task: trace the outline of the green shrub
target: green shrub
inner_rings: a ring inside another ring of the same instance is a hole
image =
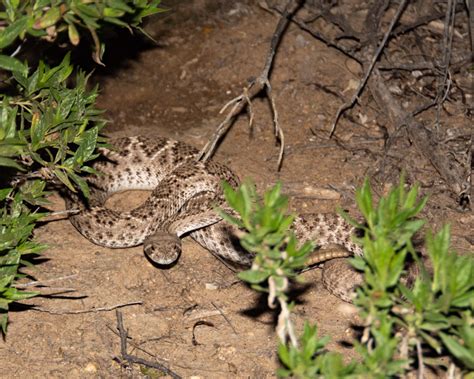
[[[0,165],[1,169],[0,196],[0,322],[2,333],[6,334],[9,304],[14,301],[34,296],[34,292],[21,291],[14,286],[14,281],[21,276],[18,271],[20,266],[27,263],[21,258],[26,254],[37,254],[46,247],[32,240],[32,232],[38,220],[48,214],[39,208],[47,203],[47,184],[63,184],[72,191],[79,190],[88,197],[88,187],[81,175],[94,172],[87,163],[97,157],[97,148],[105,145],[105,140],[98,135],[105,123],[95,105],[97,89],[87,89],[88,76],[81,72],[75,74],[67,53],[59,65],[49,67],[41,61],[35,66],[16,57],[25,45],[24,41],[36,38],[51,42],[67,40],[70,48],[78,45],[84,32],[92,43],[94,60],[100,64],[105,48],[99,37],[101,30],[108,25],[140,29],[143,17],[162,11],[159,7],[160,0],[108,0],[99,2],[75,0],[62,1],[50,0],[16,1],[2,1],[0,11],[0,73],[3,79],[0,97]]]
[[[228,203],[239,216],[227,215],[226,219],[242,229],[241,241],[243,246],[257,255],[251,269],[238,274],[241,279],[250,283],[255,290],[268,292],[271,305],[276,297],[281,305],[277,330],[280,341],[278,352],[283,367],[278,371],[279,376],[303,378],[325,377],[330,378],[353,377],[401,377],[416,369],[422,377],[426,365],[438,370],[446,366],[441,358],[448,355],[451,369],[472,376],[474,351],[474,260],[472,256],[459,256],[449,250],[449,226],[434,235],[427,233],[427,253],[433,267],[432,276],[425,270],[413,248],[412,239],[425,222],[416,218],[427,200],[418,200],[418,187],[407,192],[402,178],[399,186],[395,188],[375,206],[367,180],[356,196],[358,206],[365,220],[363,224],[347,219],[366,233],[357,241],[363,246],[364,256],[351,259],[353,266],[364,273],[365,283],[357,289],[357,295],[354,301],[363,320],[364,330],[360,341],[355,341],[355,347],[360,356],[359,360],[345,363],[341,354],[325,351],[328,338],[317,338],[317,327],[306,323],[301,337],[296,339],[289,313],[293,305],[287,306],[288,280],[297,278],[295,270],[302,268],[311,248],[307,242],[300,248],[290,229],[293,217],[286,215],[286,198],[280,195],[280,184],[269,190],[261,201],[253,185],[247,183],[235,190],[224,184],[224,192]],[[419,265],[420,274],[409,289],[400,279],[406,268],[406,261],[409,256]]]

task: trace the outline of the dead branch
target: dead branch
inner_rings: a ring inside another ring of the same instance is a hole
[[[470,195],[469,180],[464,179],[462,173],[458,166],[451,163],[440,147],[439,143],[430,131],[414,119],[415,115],[432,107],[437,105],[437,120],[439,120],[439,114],[441,106],[448,96],[451,81],[449,71],[452,41],[455,10],[455,5],[452,0],[449,0],[446,11],[445,22],[445,32],[443,42],[444,57],[441,66],[443,70],[442,78],[438,87],[437,96],[433,101],[423,105],[410,114],[404,111],[401,106],[393,97],[385,84],[379,70],[375,69],[369,85],[372,93],[382,109],[387,109],[396,131],[402,127],[406,128],[409,138],[413,143],[418,151],[430,162],[452,191],[456,196],[458,203],[465,205],[470,203]],[[387,144],[386,151],[387,151],[389,144]]]
[[[45,216],[45,217],[41,218],[40,222],[45,223],[46,223],[68,219],[69,215],[76,214],[80,212],[80,210],[78,209],[69,209],[71,210],[56,211],[52,211]]]
[[[402,0],[394,16],[391,21],[390,25],[384,36],[384,37],[372,59],[372,60],[363,78],[354,94],[349,102],[342,105],[338,110],[330,132],[330,137],[334,134],[338,121],[341,115],[348,109],[352,108],[358,99],[367,82],[378,59],[385,46],[388,39],[393,29],[395,24],[398,20],[404,10],[408,0]]]
[[[78,274],[73,274],[71,275],[63,276],[61,277],[44,280],[37,281],[33,281],[26,283],[20,283],[22,284],[17,283],[13,285],[13,287],[18,288],[37,287],[44,286],[48,283],[59,281],[76,278]]]
[[[233,331],[236,336],[238,334],[235,328],[231,322],[225,314],[220,307],[218,307],[215,303],[211,301],[211,303],[224,319],[226,321]]]
[[[426,157],[444,180],[451,190],[457,197],[459,202],[464,201],[465,197],[469,195],[469,185],[464,180],[462,174],[457,166],[451,165],[444,153],[441,150],[437,142],[430,131],[414,119],[412,114],[407,114],[392,95],[384,83],[378,70],[374,69],[372,80],[368,83],[372,93],[381,104],[383,108],[388,110],[389,116],[397,127],[406,127],[409,137],[413,142],[418,151]]]
[[[431,22],[439,19],[444,17],[446,13],[440,12],[434,12],[434,13],[422,16],[417,19],[409,24],[399,25],[395,27],[393,31],[392,36],[399,36],[409,32],[421,26],[427,25]],[[361,42],[361,48],[365,44],[369,43],[371,41],[369,40]],[[460,7],[455,10],[457,12],[461,12],[462,8]],[[382,36],[377,36],[380,37]]]
[[[410,24],[394,27],[408,1],[402,1],[391,23],[375,53],[362,81],[350,102],[343,105],[338,111],[330,133],[332,137],[338,121],[343,112],[355,105],[367,82],[380,108],[388,110],[392,123],[395,127],[391,130],[391,135],[386,146],[386,152],[390,142],[401,127],[405,127],[409,138],[415,146],[430,162],[444,180],[463,206],[470,203],[473,179],[464,177],[460,168],[452,164],[441,148],[432,132],[426,128],[414,119],[416,115],[438,104],[438,113],[450,90],[452,73],[457,71],[472,59],[472,52],[458,60],[455,65],[451,64],[451,51],[453,34],[453,22],[455,14],[463,10],[454,1],[450,0],[445,13],[443,58],[440,63],[423,62],[398,65],[394,64],[381,66],[380,69],[415,70],[431,70],[442,78],[439,82],[437,95],[433,100],[421,105],[410,114],[404,111],[391,94],[375,65],[389,37],[403,34],[420,26],[425,25],[431,21],[443,17],[443,13],[437,11],[430,14],[421,16]],[[346,49],[313,29],[303,20],[293,16],[292,21],[308,33],[363,65],[364,63],[360,57],[362,53],[355,54],[351,52],[362,49],[366,52],[376,49],[371,46],[376,44],[376,40],[368,39],[361,41],[358,46],[353,49]],[[377,31],[387,3],[374,1],[365,21],[366,27],[366,34],[374,35],[379,38]],[[470,7],[469,22],[473,23],[472,7]],[[317,18],[322,17],[324,10],[318,13]],[[472,159],[472,152],[468,151],[468,159]],[[339,27],[340,19],[334,25]]]
[[[280,142],[280,150],[278,162],[278,170],[281,166],[284,149],[284,135],[278,120],[278,113],[276,108],[271,85],[269,78],[276,52],[284,32],[286,30],[292,16],[299,8],[301,4],[301,0],[289,0],[273,34],[266,60],[265,65],[260,75],[247,86],[240,95],[235,98],[228,103],[221,112],[230,104],[234,104],[232,108],[227,114],[225,118],[213,134],[210,140],[201,151],[198,158],[206,161],[212,156],[219,141],[227,132],[232,125],[234,120],[247,106],[251,109],[251,101],[264,90],[269,100],[273,115],[275,136]],[[253,112],[251,112],[250,120],[253,121]]]
[[[362,65],[362,60],[357,56],[353,54],[350,50],[339,44],[335,41],[325,36],[315,29],[310,26],[308,21],[303,20],[302,18],[296,17],[292,17],[290,21],[298,26],[300,29],[305,31],[313,37],[319,40],[328,46],[334,48],[355,61]],[[283,10],[276,7],[269,8],[263,3],[259,3],[260,7],[265,10],[272,13],[281,15],[285,14]]]
[[[448,3],[446,12],[443,43],[444,57],[442,65],[444,69],[443,76],[438,86],[438,89],[436,97],[436,112],[437,110],[436,121],[437,127],[439,127],[439,122],[442,106],[449,93],[451,85],[451,81],[449,69],[450,66],[452,42],[454,31],[455,5],[452,0],[448,0]]]
[[[79,314],[102,312],[106,312],[114,310],[118,308],[135,305],[140,305],[144,303],[141,301],[132,302],[114,305],[109,307],[100,307],[96,308],[94,307],[89,309],[81,310],[69,310],[59,311],[46,309],[39,307],[35,307],[31,309],[34,311],[42,312],[56,315]]]
[[[417,63],[403,63],[381,64],[378,65],[377,68],[382,71],[391,70],[401,70],[405,71],[426,70],[431,70],[435,72],[441,72],[441,68],[438,63],[428,62],[421,62]],[[465,54],[461,54],[459,59],[449,64],[450,72],[455,73],[459,72],[465,65],[470,63],[474,59],[473,54],[469,52]]]
[[[126,361],[130,364],[138,364],[157,369],[163,372],[171,377],[175,379],[181,379],[181,376],[177,374],[162,364],[155,362],[151,362],[146,360],[127,353],[127,341],[128,335],[125,329],[124,330],[122,313],[118,310],[116,310],[117,328],[119,332],[120,338],[121,354],[121,358]]]

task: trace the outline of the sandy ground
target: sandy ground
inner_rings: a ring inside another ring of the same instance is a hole
[[[96,246],[84,239],[67,220],[45,224],[37,232],[38,239],[50,246],[39,259],[41,263],[25,270],[35,280],[48,281],[42,296],[23,302],[11,311],[8,337],[0,345],[0,376],[16,378],[156,377],[159,373],[145,370],[137,365],[126,369],[119,364],[120,348],[115,311],[106,309],[122,304],[124,323],[129,333],[129,353],[165,364],[184,377],[221,378],[229,377],[250,378],[273,377],[278,363],[276,354],[275,313],[266,306],[265,299],[237,280],[235,274],[189,238],[183,240],[183,253],[177,265],[168,270],[158,270],[147,261],[140,247],[116,250]],[[111,136],[142,135],[172,137],[202,148],[222,118],[219,109],[240,92],[250,78],[260,73],[277,18],[251,3],[232,2],[223,7],[196,0],[192,5],[177,5],[175,9],[152,20],[146,28],[159,42],[158,47],[126,46],[134,53],[127,59],[114,58],[96,77],[102,87],[99,102],[110,122],[106,132]],[[341,100],[330,91],[349,98],[351,83],[362,75],[360,67],[292,25],[284,38],[275,65],[272,81],[281,123],[286,137],[287,154],[281,171],[276,170],[278,147],[273,136],[272,117],[267,101],[263,98],[253,101],[255,124],[250,131],[246,114],[240,117],[219,148],[216,157],[231,166],[241,178],[252,177],[261,191],[281,179],[291,198],[291,209],[297,212],[330,212],[341,206],[354,212],[354,190],[376,163],[376,158],[365,148],[382,149],[381,131],[375,126],[384,113],[367,104],[352,111],[353,119],[341,118],[337,133],[339,140],[359,149],[343,149],[326,136]],[[297,288],[296,324],[300,331],[305,318],[318,323],[321,334],[332,336],[329,348],[343,352],[348,357],[356,356],[349,344],[353,332],[350,327],[357,319],[353,307],[328,294],[320,282],[320,269],[303,274],[306,284]],[[448,221],[452,224],[454,248],[462,252],[473,251],[467,237],[474,228],[473,213],[459,213],[428,162],[419,157],[413,160],[424,193],[432,196],[425,213],[435,228]],[[147,194],[130,192],[113,199],[111,207],[138,204]],[[452,115],[449,126],[453,129],[465,127],[466,120],[460,115]],[[52,197],[55,209],[64,209],[63,200],[57,195]],[[388,184],[383,182],[377,189],[382,192]],[[322,92],[321,86],[332,90]]]

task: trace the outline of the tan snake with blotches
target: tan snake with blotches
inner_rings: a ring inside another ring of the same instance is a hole
[[[226,206],[221,185],[223,179],[236,188],[239,183],[238,178],[227,166],[215,161],[197,162],[198,150],[182,142],[164,138],[127,137],[110,140],[113,150],[101,149],[102,157],[92,167],[102,174],[88,177],[91,195],[87,202],[75,194],[67,198],[67,208],[81,211],[70,216],[70,220],[80,233],[95,244],[113,248],[125,248],[143,244],[145,253],[150,260],[160,265],[170,265],[177,260],[181,252],[181,236],[188,235],[213,254],[231,262],[246,266],[250,265],[253,257],[240,246],[235,227],[227,223],[214,210],[216,206]],[[345,221],[341,216],[333,214],[306,214],[295,217],[292,227],[299,241],[312,240],[319,247],[336,244],[345,247],[344,251],[316,254],[312,261],[316,263],[343,256],[363,254],[361,248],[353,241],[354,227]],[[334,294],[346,301],[350,301],[354,287],[361,283],[360,275],[348,267],[344,260],[336,259],[324,265],[323,284]],[[127,190],[152,190],[151,194],[145,202],[131,211],[115,211],[106,207],[105,202],[112,194]]]

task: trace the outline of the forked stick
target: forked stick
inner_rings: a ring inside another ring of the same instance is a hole
[[[206,161],[212,156],[221,137],[225,135],[232,125],[236,117],[248,106],[250,117],[250,126],[254,118],[251,105],[251,101],[264,89],[269,100],[273,115],[274,130],[276,138],[280,141],[280,149],[278,161],[278,170],[281,166],[284,150],[284,134],[279,124],[278,115],[269,78],[275,55],[283,34],[289,24],[291,16],[298,10],[302,2],[301,0],[289,0],[281,17],[272,38],[264,67],[260,75],[244,88],[243,93],[230,101],[222,108],[221,113],[228,107],[233,104],[225,118],[217,128],[209,141],[201,151],[198,159]]]

